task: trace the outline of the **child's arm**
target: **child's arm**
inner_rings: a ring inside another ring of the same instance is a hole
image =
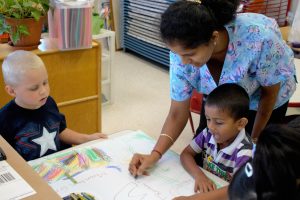
[[[108,137],[104,134],[100,133],[89,134],[85,134],[79,133],[70,129],[67,128],[59,134],[59,139],[67,144],[75,145],[84,143],[90,141],[102,138],[106,138]]]
[[[174,198],[173,200],[228,200],[228,186],[226,186],[221,188],[207,193],[203,193],[199,194],[200,193],[190,196],[182,196]]]
[[[205,175],[196,163],[195,159],[194,158],[197,153],[192,149],[190,145],[183,150],[183,151],[180,156],[181,162],[187,172],[189,172],[194,179],[195,179],[195,183],[194,190],[196,192],[208,192],[216,189],[216,187],[214,183]]]

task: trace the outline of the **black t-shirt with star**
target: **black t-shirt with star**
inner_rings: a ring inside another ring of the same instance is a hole
[[[0,111],[0,133],[5,140],[27,161],[35,159],[58,151],[66,148],[68,145],[63,144],[60,140],[58,136],[66,127],[66,123],[65,116],[59,112],[58,108],[54,100],[49,96],[46,103],[38,109],[32,110],[23,108],[17,105],[14,100],[11,101],[3,107]]]

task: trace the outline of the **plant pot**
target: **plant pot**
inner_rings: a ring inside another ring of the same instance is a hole
[[[45,18],[45,16],[41,16],[39,20],[37,21],[33,18],[20,19],[10,18],[5,18],[5,21],[7,25],[11,26],[12,32],[15,31],[17,26],[22,25],[26,26],[29,33],[29,35],[24,35],[23,33],[20,37],[20,41],[19,39],[16,43],[13,43],[13,46],[19,49],[23,49],[21,48],[24,47],[28,50],[31,46],[33,50],[34,49],[37,48],[40,43],[41,34],[43,25]]]
[[[0,43],[7,43],[8,42],[10,37],[8,33],[2,33],[4,34],[0,35]]]

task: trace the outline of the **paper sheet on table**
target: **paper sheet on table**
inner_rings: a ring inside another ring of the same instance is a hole
[[[11,167],[6,161],[0,161],[0,188],[1,200],[17,200],[36,194],[35,190]]]
[[[92,144],[59,153],[29,162],[29,163],[50,185],[62,198],[72,193],[76,193],[85,192],[91,194],[98,200],[128,200],[126,199],[134,200],[138,199],[149,200],[171,199],[176,196],[193,194],[194,182],[193,178],[185,171],[181,165],[178,154],[172,151],[168,151],[151,171],[149,176],[141,176],[136,179],[131,176],[128,171],[128,166],[133,154],[137,152],[142,153],[149,153],[155,144],[156,141],[146,134],[141,131],[133,131],[128,133]],[[213,175],[211,177],[218,187],[229,184],[228,183]]]

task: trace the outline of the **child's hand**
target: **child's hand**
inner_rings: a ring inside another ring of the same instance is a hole
[[[204,193],[215,190],[216,188],[216,186],[209,178],[201,176],[202,177],[197,177],[195,178],[195,182],[194,191],[196,192],[200,191],[198,192]]]
[[[94,133],[89,135],[88,136],[88,141],[96,140],[99,139],[107,139],[108,138],[106,134],[98,133]]]

